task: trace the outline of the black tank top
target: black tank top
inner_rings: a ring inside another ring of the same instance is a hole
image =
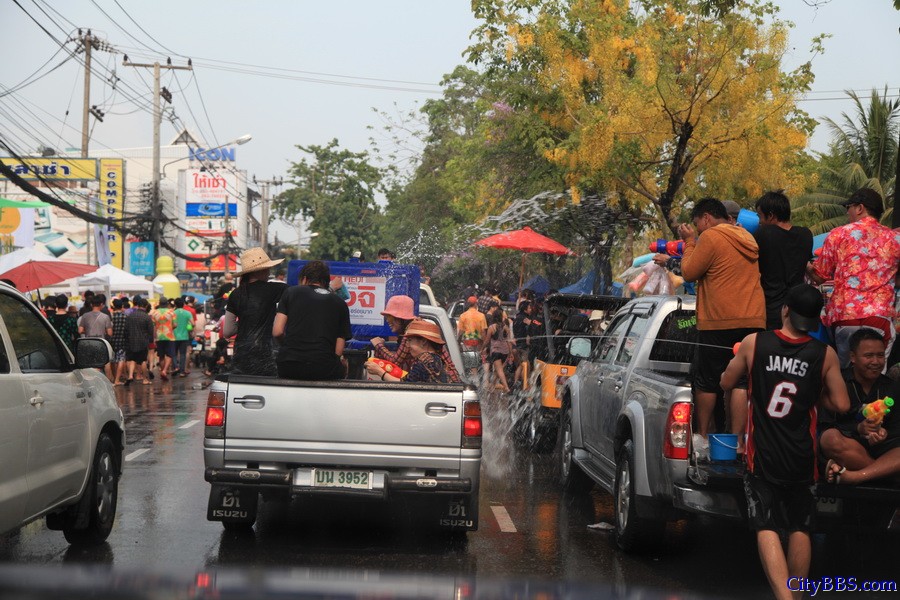
[[[750,423],[746,451],[747,464],[750,471],[768,481],[781,484],[812,483],[815,479],[815,442],[816,404],[821,396],[823,385],[822,373],[826,349],[823,343],[809,337],[792,340],[777,330],[757,333],[750,382]]]

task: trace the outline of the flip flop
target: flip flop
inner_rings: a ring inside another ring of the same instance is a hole
[[[826,481],[829,483],[840,484],[840,475],[846,471],[846,467],[839,465],[834,459],[828,459],[826,466]],[[840,468],[836,472],[832,468],[836,466]]]
[[[151,382],[149,380],[145,379],[144,380],[140,380],[142,381],[142,385],[151,385]]]

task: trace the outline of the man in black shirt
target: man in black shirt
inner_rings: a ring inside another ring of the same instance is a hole
[[[820,291],[810,285],[802,284],[788,291],[782,311],[782,327],[778,330],[749,334],[743,341],[721,378],[721,387],[727,391],[733,389],[741,377],[750,374],[750,413],[746,451],[747,471],[744,482],[750,525],[756,530],[759,555],[772,590],[778,598],[790,599],[792,595],[786,584],[790,578],[805,578],[808,574],[811,555],[810,528],[816,505],[811,489],[815,476],[815,443],[812,419],[817,402],[841,414],[849,409],[849,400],[835,351],[821,342],[810,337],[807,333],[818,328],[820,312],[824,304]],[[781,541],[781,532],[787,535],[788,549],[786,554]]]
[[[791,210],[788,198],[779,191],[765,193],[756,201],[755,207],[760,219],[760,226],[753,235],[759,247],[759,260],[760,280],[764,292],[766,305],[766,329],[773,330],[781,327],[781,308],[788,290],[804,282],[807,265],[812,256],[813,237],[811,231],[804,227],[791,226]]]
[[[900,385],[881,373],[885,363],[885,344],[881,333],[873,329],[862,328],[850,336],[849,342],[851,366],[843,372],[849,393],[851,406],[848,413],[841,415],[824,410],[819,412],[820,449],[823,455],[829,460],[826,470],[827,480],[851,484],[900,474]],[[880,424],[863,418],[860,413],[862,405],[887,397],[893,397],[896,403]]]
[[[300,285],[287,289],[281,299],[273,326],[273,336],[282,342],[277,359],[278,376],[282,378],[308,380],[332,380],[344,378],[345,372],[342,357],[346,339],[352,338],[348,308],[346,303],[329,290],[330,273],[327,265],[320,261],[310,261],[304,266],[299,275]]]

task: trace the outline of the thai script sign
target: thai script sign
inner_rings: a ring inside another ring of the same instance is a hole
[[[21,159],[4,157],[0,159],[12,169],[14,173],[26,180],[62,180],[67,181],[90,180],[98,180],[98,159],[65,158],[61,157],[43,158],[37,158],[25,157]],[[0,179],[6,179],[1,174]]]
[[[120,222],[124,215],[124,159],[100,159],[100,189],[99,193],[101,202],[105,205],[103,216],[112,220]],[[123,234],[113,226],[107,224],[104,228],[105,238],[109,251],[111,264],[120,269],[124,267],[124,251]]]
[[[386,291],[386,277],[369,277],[346,276],[342,278],[351,297],[347,302],[350,313],[350,319],[353,324],[368,325],[383,325],[384,319],[380,312],[384,311]]]
[[[238,181],[236,174],[224,169],[217,169],[213,171],[194,169],[184,171],[185,197],[185,203],[223,203],[229,200],[235,202],[240,193],[243,193]]]
[[[205,261],[209,255],[189,254],[191,260],[185,260],[185,271],[191,272],[224,271],[225,265],[225,256],[221,254],[210,259],[210,263],[208,267]],[[237,272],[237,255],[233,254],[229,256],[229,270],[233,272]]]
[[[153,242],[131,242],[129,245],[129,270],[132,274],[142,276],[155,276],[155,254]]]
[[[226,220],[223,218],[198,218],[190,217],[185,220],[185,228],[195,235],[214,237],[224,237],[226,228]],[[238,234],[236,220],[230,220],[227,225],[231,230],[231,235],[235,238]]]

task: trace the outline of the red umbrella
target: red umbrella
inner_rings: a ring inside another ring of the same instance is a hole
[[[10,279],[19,291],[25,292],[56,284],[74,277],[79,277],[96,270],[97,266],[59,261],[30,260],[1,274],[0,279]]]
[[[521,265],[519,287],[521,289],[524,277],[524,267],[525,253],[544,253],[558,255],[570,255],[574,253],[563,245],[550,238],[534,232],[530,227],[526,226],[521,229],[493,235],[475,242],[474,245],[503,249],[523,251]]]

